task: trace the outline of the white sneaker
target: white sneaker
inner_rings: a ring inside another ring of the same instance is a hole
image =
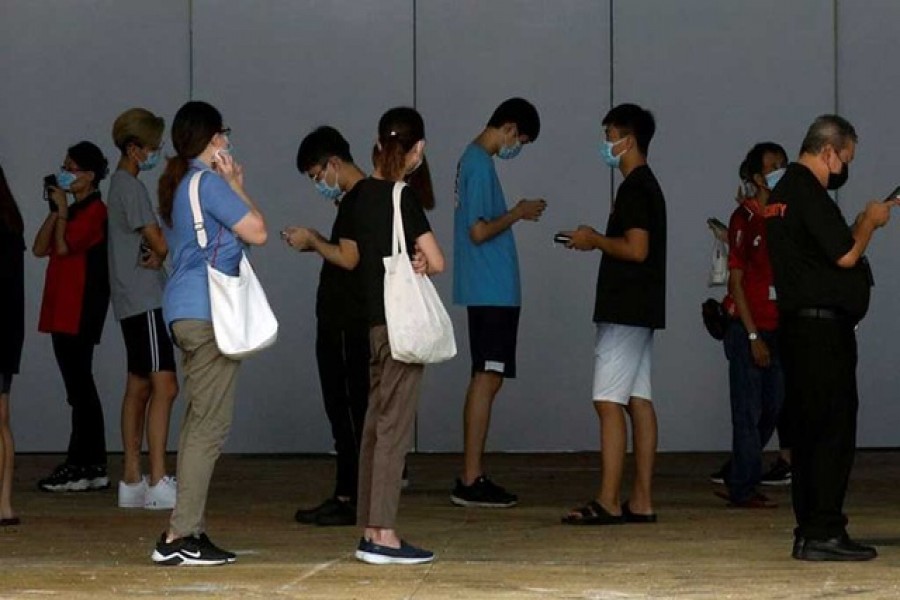
[[[147,477],[145,474],[138,483],[130,484],[120,480],[118,488],[118,506],[121,508],[140,508],[144,507],[148,486]]]
[[[156,485],[148,485],[147,491],[143,507],[149,510],[163,510],[175,508],[177,490],[176,478],[164,475]]]

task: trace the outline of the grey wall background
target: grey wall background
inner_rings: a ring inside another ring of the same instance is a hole
[[[325,122],[338,127],[351,142],[357,162],[367,169],[377,119],[390,105],[415,104],[424,115],[438,205],[429,218],[448,257],[452,255],[453,182],[457,157],[503,98],[521,94],[537,104],[544,122],[540,138],[515,160],[497,165],[510,203],[521,197],[545,197],[550,205],[542,221],[515,226],[523,275],[524,302],[519,354],[521,378],[507,382],[495,407],[489,449],[510,451],[595,450],[598,426],[590,402],[593,290],[599,256],[566,252],[549,242],[554,231],[582,223],[604,228],[615,178],[596,156],[601,117],[614,102],[634,101],[654,110],[659,124],[649,157],[666,193],[669,215],[668,328],[657,337],[654,378],[663,450],[725,450],[730,444],[726,365],[721,349],[702,330],[697,307],[705,297],[723,292],[705,288],[711,239],[703,223],[709,215],[726,220],[732,209],[739,162],[751,144],[768,138],[782,143],[793,157],[809,122],[819,113],[838,111],[856,124],[861,140],[849,182],[838,198],[848,218],[900,182],[896,159],[898,71],[895,48],[883,25],[900,20],[900,5],[890,0],[749,0],[725,2],[714,0],[417,0],[160,0],[152,3],[106,0],[1,0],[0,11],[0,158],[25,217],[29,242],[42,221],[41,178],[62,162],[66,147],[84,138],[99,144],[115,162],[109,130],[116,115],[134,105],[144,106],[170,119],[181,104],[193,97],[215,103],[234,131],[235,155],[246,166],[248,190],[262,205],[274,232],[288,224],[306,224],[328,231],[335,212],[294,169],[295,150],[304,133]],[[330,435],[320,398],[313,351],[315,290],[320,261],[292,252],[275,239],[255,253],[255,262],[283,326],[277,348],[245,362],[241,375],[237,413],[228,452],[318,452],[330,449]],[[870,314],[860,327],[860,445],[897,445],[896,354],[900,329],[893,305],[900,289],[900,221],[879,232],[869,250],[877,281]],[[61,451],[68,440],[68,411],[48,337],[36,331],[45,262],[26,257],[28,305],[24,368],[13,389],[14,426],[20,451]],[[460,451],[461,408],[469,371],[464,310],[451,306],[461,352],[456,361],[428,368],[418,419],[417,448],[423,451]],[[106,412],[108,446],[120,449],[118,419],[126,369],[119,326],[111,318],[95,357],[95,372]],[[435,283],[449,303],[452,265]],[[170,445],[174,446],[183,404],[176,405]],[[153,190],[159,170],[143,176]]]

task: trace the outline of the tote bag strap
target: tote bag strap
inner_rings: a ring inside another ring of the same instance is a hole
[[[401,210],[401,200],[402,192],[407,184],[403,182],[395,182],[393,189],[393,222],[392,245],[392,256],[396,256],[399,254],[406,254],[406,240]]]
[[[208,242],[207,236],[199,198],[199,189],[200,181],[204,172],[203,170],[198,170],[193,173],[189,182],[189,193],[190,205],[193,218],[193,225],[197,239],[198,244],[201,249],[205,249]]]

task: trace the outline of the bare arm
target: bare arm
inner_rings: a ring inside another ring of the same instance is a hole
[[[425,261],[425,268],[424,273],[429,275],[443,272],[445,265],[444,257],[435,237],[432,232],[427,232],[417,237],[416,242],[417,256],[420,252]]]
[[[640,263],[645,261],[649,252],[649,234],[647,230],[636,228],[626,230],[623,237],[606,237],[587,225],[581,225],[577,230],[561,232],[571,237],[567,247],[584,251],[593,250],[599,250],[619,260]]]
[[[546,202],[542,199],[530,200],[522,199],[514,207],[495,219],[488,221],[481,219],[471,226],[469,233],[470,239],[477,245],[493,238],[511,227],[520,220],[527,220],[538,221],[546,206]]]
[[[753,319],[744,290],[743,281],[744,271],[740,269],[732,268],[729,272],[728,290],[733,299],[742,323],[749,334],[757,334],[757,328]],[[766,343],[760,336],[750,341],[751,355],[756,365],[763,368],[769,367],[771,360],[770,353]]]
[[[222,154],[217,158],[214,168],[228,183],[232,190],[237,194],[250,210],[243,218],[238,221],[232,229],[235,234],[245,242],[254,245],[264,245],[267,240],[267,231],[264,217],[254,201],[245,191],[243,185],[243,168],[235,162],[230,154]]]
[[[141,229],[141,233],[151,250],[160,260],[164,260],[168,253],[168,247],[164,236],[159,226],[155,224],[149,224]]]
[[[890,216],[890,208],[897,203],[893,201],[879,202],[873,201],[868,203],[864,211],[858,215],[852,227],[852,235],[855,242],[848,252],[837,260],[837,265],[843,268],[853,268],[859,260],[863,256],[875,230],[887,223]]]
[[[32,250],[33,254],[38,257],[44,257],[50,254],[51,243],[53,242],[53,234],[57,217],[57,213],[51,212],[47,216],[37,233],[34,240]]]

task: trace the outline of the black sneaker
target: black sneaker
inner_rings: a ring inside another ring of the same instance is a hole
[[[456,479],[456,485],[451,494],[450,498],[452,503],[459,506],[470,507],[505,508],[516,506],[519,497],[508,492],[503,488],[493,483],[486,475],[482,475],[469,486],[464,485],[460,479]]]
[[[412,546],[401,540],[401,548],[392,548],[376,544],[368,540],[361,538],[354,556],[359,560],[371,564],[380,565],[389,564],[410,565],[428,563],[434,560],[433,552]]]
[[[315,520],[315,524],[319,526],[351,526],[356,524],[356,506],[354,502],[337,499],[337,503],[332,505],[332,509],[328,511],[323,511],[318,514]]]
[[[38,485],[39,489],[50,492],[72,492],[105,489],[109,487],[109,482],[105,466],[81,466],[64,463],[58,466],[47,478],[39,480]]]
[[[295,513],[294,517],[295,521],[305,524],[316,524],[319,515],[326,514],[339,510],[342,503],[337,497],[330,497],[317,506],[307,509],[298,509]]]
[[[786,486],[791,484],[792,480],[792,468],[790,463],[779,457],[777,461],[771,466],[770,470],[761,477],[760,482],[762,485],[777,486]]]
[[[205,532],[198,535],[198,540],[208,549],[214,553],[217,553],[224,556],[228,563],[235,563],[237,556],[235,553],[220,548],[214,544]]]
[[[228,560],[228,554],[212,545],[206,537],[206,542],[196,536],[190,536],[179,538],[170,542],[166,543],[166,533],[164,532],[157,543],[151,558],[156,564],[170,566],[214,566],[226,564]]]

